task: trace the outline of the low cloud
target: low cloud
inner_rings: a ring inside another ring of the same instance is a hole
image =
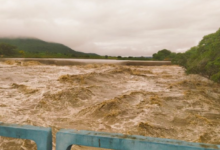
[[[52,0],[45,1],[41,0],[36,1],[20,0],[2,0],[0,7],[0,36],[19,37],[34,37],[48,41],[62,43],[76,50],[84,52],[91,52],[103,55],[144,56],[150,56],[157,51],[165,48],[175,52],[183,52],[195,45],[201,40],[204,35],[214,32],[220,27],[220,10],[218,7],[220,4],[220,0],[211,0],[213,1],[201,0],[141,0],[137,1],[133,0],[107,0],[103,1],[99,0],[76,0],[72,1]]]

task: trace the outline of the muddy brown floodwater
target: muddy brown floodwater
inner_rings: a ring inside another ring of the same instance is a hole
[[[186,75],[182,67],[176,66],[128,66],[112,64],[94,64],[66,66],[44,65],[35,61],[20,62],[11,60],[0,63],[0,122],[18,124],[26,124],[47,127],[52,127],[53,133],[53,141],[55,141],[55,133],[62,128],[108,132],[148,136],[181,140],[193,142],[198,142],[216,144],[220,144],[220,85],[198,75]],[[36,149],[34,142],[26,140],[17,140],[0,137],[0,150],[23,150]],[[76,150],[97,149],[79,146],[73,146],[72,149]]]

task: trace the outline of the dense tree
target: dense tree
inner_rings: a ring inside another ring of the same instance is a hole
[[[0,55],[7,56],[13,56],[17,54],[18,53],[15,46],[10,45],[6,43],[0,43]]]
[[[171,58],[171,53],[172,55],[171,51],[167,50],[168,49],[164,49],[159,51],[158,52],[153,54],[153,59],[156,60],[170,60]]]
[[[210,34],[204,37],[196,47],[192,47],[191,49],[184,53],[178,54],[176,56],[173,60],[172,62],[180,65],[185,67],[187,73],[193,73],[200,74],[217,82],[220,82],[220,28],[216,33]]]

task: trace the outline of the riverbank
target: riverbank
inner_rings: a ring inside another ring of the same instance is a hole
[[[0,58],[0,62],[9,61],[17,61],[18,63],[24,61],[37,61],[43,64],[50,65],[64,66],[79,65],[96,64],[109,64],[126,65],[130,65],[153,66],[170,65],[171,65],[171,62],[169,61],[144,61],[126,60],[117,60],[99,59],[66,59],[48,58]]]

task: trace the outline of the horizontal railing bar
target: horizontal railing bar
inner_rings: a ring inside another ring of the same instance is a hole
[[[56,150],[70,150],[72,144],[73,145],[79,145],[93,147],[97,147],[110,149],[121,150],[213,150],[220,149],[219,145],[206,144],[198,143],[192,143],[183,141],[167,139],[155,138],[142,136],[130,135],[126,135],[114,133],[97,132],[89,131],[83,131],[74,130],[62,129],[57,133],[56,138],[56,142],[57,146]]]
[[[89,131],[79,130],[63,129],[56,133],[56,150],[70,150],[72,145],[80,145],[84,146],[105,148],[109,149],[122,150],[215,150],[220,149],[220,145],[216,145],[199,143],[192,143],[183,141],[167,139],[147,137],[143,136],[133,135],[127,135],[116,133],[110,133]],[[51,128],[39,127],[27,125],[6,124],[0,122],[0,136],[16,138],[33,140],[37,145],[38,150],[52,150],[52,133]]]
[[[52,150],[52,133],[51,128],[39,127],[27,125],[23,125],[9,124],[1,123],[0,121],[0,136],[15,138],[32,140],[36,143],[38,150]]]

